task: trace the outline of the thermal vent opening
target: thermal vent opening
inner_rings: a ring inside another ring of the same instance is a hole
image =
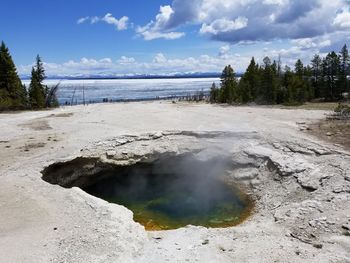
[[[252,204],[248,197],[235,185],[226,183],[223,176],[229,164],[223,159],[214,159],[203,161],[197,159],[192,155],[186,155],[162,157],[151,163],[145,162],[127,166],[114,166],[100,163],[96,160],[79,158],[69,163],[54,164],[43,171],[43,180],[66,187],[78,186],[88,193],[112,203],[122,205],[133,211],[135,221],[141,223],[148,230],[161,230],[174,229],[189,225],[193,225],[209,227],[226,227],[233,226],[243,221],[249,214]]]

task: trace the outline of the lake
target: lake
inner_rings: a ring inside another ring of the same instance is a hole
[[[84,95],[86,103],[92,103],[101,102],[105,100],[112,101],[144,100],[161,99],[175,97],[181,97],[189,95],[194,95],[201,91],[208,93],[213,82],[219,83],[219,78],[185,78],[183,79],[100,79],[94,80],[90,79],[82,80],[58,80],[52,79],[44,81],[47,86],[52,86],[60,82],[60,87],[57,94],[58,99],[60,104],[70,103],[77,104],[81,104],[84,100]],[[28,86],[29,86],[29,79],[22,82]]]

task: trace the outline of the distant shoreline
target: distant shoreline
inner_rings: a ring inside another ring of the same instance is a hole
[[[127,80],[158,79],[198,79],[202,78],[206,79],[213,78],[220,78],[221,74],[220,73],[214,74],[214,73],[211,75],[189,75],[169,76],[133,76],[127,77],[129,76],[121,77],[100,77],[96,76],[92,77],[68,77],[56,76],[52,76],[45,78],[48,80]],[[28,77],[22,77],[21,80],[30,80],[30,78]],[[235,74],[239,77],[243,74]]]
[[[121,103],[138,102],[142,102],[163,101],[177,101],[198,102],[208,102],[210,93],[207,91],[203,91],[202,95],[196,94],[198,95],[192,94],[194,95],[180,95],[164,96],[144,98],[136,98],[114,99],[108,99],[108,98],[100,100],[86,100],[85,102],[81,101],[72,104],[68,104],[60,102],[60,106],[70,106],[95,104],[114,103]]]

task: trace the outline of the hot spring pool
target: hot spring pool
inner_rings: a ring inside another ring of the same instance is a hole
[[[163,155],[151,162],[147,161],[125,166],[114,165],[103,163],[99,159],[77,158],[69,162],[52,164],[43,171],[43,180],[53,184],[58,184],[66,188],[79,187],[88,193],[109,202],[125,206],[134,213],[134,220],[145,226],[146,230],[163,230],[174,229],[190,225],[218,228],[233,226],[238,224],[248,217],[253,207],[253,203],[247,194],[235,185],[225,182],[225,173],[232,168],[232,160],[219,157],[204,161],[196,159],[193,154],[184,154],[175,156]]]
[[[211,171],[215,164],[211,162],[204,163],[188,157],[184,158],[173,157],[168,159],[148,164],[139,164],[123,169],[118,168],[104,171],[101,175],[102,179],[87,187],[83,188],[87,193],[113,203],[125,206],[134,213],[134,220],[145,226],[146,230],[161,230],[174,229],[190,225],[210,227],[226,227],[236,225],[246,218],[250,211],[251,203],[247,197],[235,185],[229,185]],[[217,165],[221,162],[217,161]]]

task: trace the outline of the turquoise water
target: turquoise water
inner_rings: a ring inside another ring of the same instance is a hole
[[[134,212],[134,220],[144,225],[147,230],[162,230],[179,228],[190,224],[195,225],[209,227],[226,227],[235,225],[243,221],[249,214],[251,206],[251,202],[246,197],[237,187],[228,185],[215,176],[204,174],[200,168],[198,172],[194,172],[189,169],[171,169],[177,165],[159,168],[156,164],[147,164],[130,168],[122,171],[118,169],[114,171],[112,170],[102,174],[106,178],[95,183],[84,189],[88,193],[113,203],[123,205]]]

